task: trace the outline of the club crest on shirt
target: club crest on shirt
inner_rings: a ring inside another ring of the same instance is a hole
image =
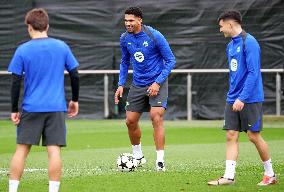
[[[230,63],[230,67],[231,71],[237,71],[238,63],[236,59],[232,59]]]
[[[148,46],[148,42],[146,41],[144,41],[143,44],[144,47],[147,47]]]
[[[135,52],[134,55],[135,60],[139,62],[143,62],[144,60],[144,56],[142,52]]]
[[[241,46],[237,47],[237,52],[240,52],[240,47]]]

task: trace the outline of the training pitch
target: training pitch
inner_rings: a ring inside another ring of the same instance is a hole
[[[116,168],[116,160],[119,154],[125,152],[131,152],[127,131],[124,120],[67,120],[67,147],[62,150],[63,171],[60,192],[105,192],[158,192],[162,191],[169,192],[181,192],[188,191],[192,192],[219,191],[253,192],[258,191],[265,192],[284,191],[284,118],[265,117],[264,130],[262,134],[269,146],[275,172],[277,173],[279,184],[265,187],[259,187],[255,185],[262,179],[263,167],[254,145],[250,143],[243,132],[240,136],[239,157],[237,165],[236,182],[235,186],[208,186],[207,181],[219,177],[224,173],[225,155],[225,132],[221,130],[223,121],[166,121],[166,147],[165,152],[166,172],[155,172],[155,165],[156,154],[153,140],[151,123],[147,121],[141,121],[142,133],[142,145],[144,154],[148,163],[134,172],[118,172]],[[31,192],[48,191],[47,160],[47,155],[45,147],[33,147],[26,163],[26,168],[19,187],[19,192]],[[8,191],[8,169],[10,160],[15,149],[15,128],[10,121],[1,121],[0,122],[0,191]]]

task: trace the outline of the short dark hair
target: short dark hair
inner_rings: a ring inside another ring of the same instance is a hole
[[[230,19],[235,21],[240,24],[242,23],[242,17],[240,12],[235,10],[229,10],[231,11],[227,11],[221,14],[218,19],[218,23],[222,20],[230,20]]]
[[[41,32],[46,30],[48,26],[49,22],[49,18],[47,13],[44,9],[40,8],[36,8],[31,10],[26,14],[25,21],[25,22],[28,26],[29,23],[33,28],[33,29]]]
[[[125,10],[125,14],[133,15],[142,19],[143,18],[143,14],[141,8],[137,7],[130,7]]]

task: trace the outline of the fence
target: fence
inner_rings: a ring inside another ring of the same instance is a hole
[[[227,69],[176,69],[171,71],[174,74],[183,74],[187,75],[187,120],[192,120],[192,74],[198,74],[203,73],[201,74],[210,73],[227,73],[230,71]],[[100,74],[104,75],[104,116],[106,119],[109,115],[109,104],[108,100],[109,90],[109,80],[108,75],[113,74],[119,74],[119,70],[79,70],[80,75],[81,74]],[[261,69],[262,74],[263,73],[274,73],[276,76],[276,88],[275,92],[276,98],[276,115],[280,117],[281,109],[281,73],[284,73],[284,69]],[[7,75],[11,73],[9,73],[5,71],[0,71],[0,75]],[[134,71],[130,70],[129,70],[130,75]]]

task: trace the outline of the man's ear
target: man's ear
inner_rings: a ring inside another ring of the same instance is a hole
[[[235,24],[234,21],[230,20],[229,23],[230,27],[233,28]]]
[[[33,31],[33,29],[31,25],[29,23],[28,26],[28,31],[31,32]]]

